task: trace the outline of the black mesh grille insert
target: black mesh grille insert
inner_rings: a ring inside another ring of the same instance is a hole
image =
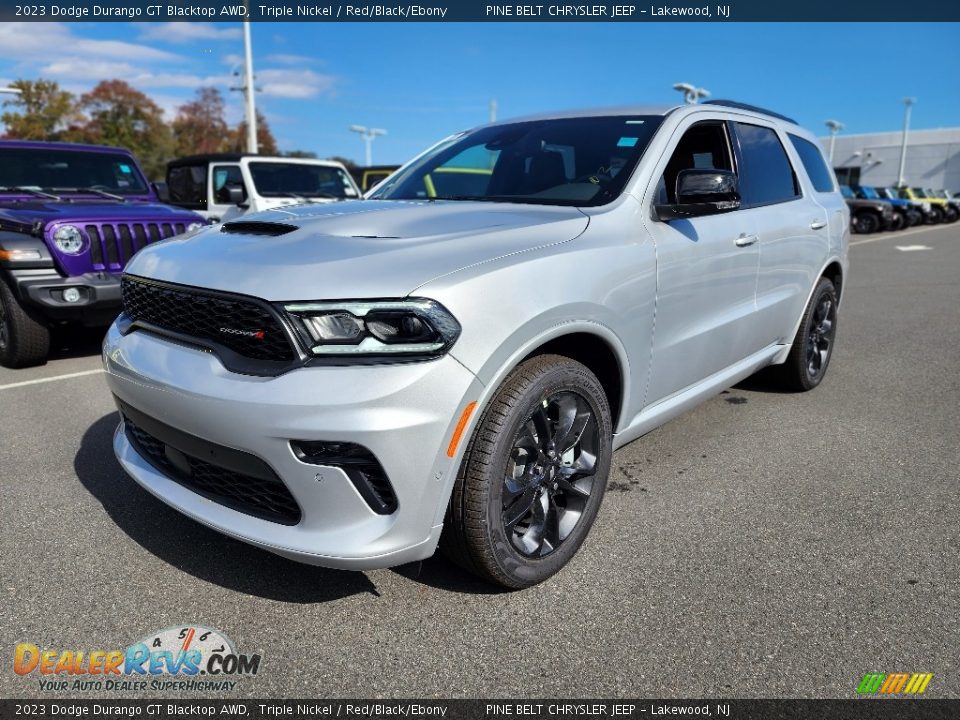
[[[294,360],[296,356],[286,333],[278,319],[264,307],[251,299],[221,295],[188,287],[164,285],[140,280],[130,276],[124,276],[122,280],[122,295],[124,311],[131,321],[144,323],[193,338],[212,341],[244,357],[259,360],[286,362]]]
[[[138,426],[124,412],[124,421],[127,437],[142,456],[169,478],[189,489],[235,510],[263,519],[287,525],[297,524],[301,518],[301,512],[295,500],[283,482],[271,470],[268,478],[248,475],[207,462],[170,445]],[[251,462],[263,468],[263,462],[249,455]],[[199,440],[193,440],[212,448],[219,447]],[[235,455],[239,452],[221,448]]]

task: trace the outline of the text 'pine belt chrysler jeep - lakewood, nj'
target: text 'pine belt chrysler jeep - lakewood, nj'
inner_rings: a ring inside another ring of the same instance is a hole
[[[195,213],[162,205],[129,151],[117,148],[42,142],[0,141],[0,364],[13,368],[46,362],[52,324],[74,321],[105,328],[120,311],[120,274],[126,262],[139,249],[153,242],[200,227],[208,222]]]
[[[604,496],[612,451],[768,365],[789,390],[811,390],[822,381],[833,350],[847,262],[849,212],[813,135],[782,115],[726,101],[671,108],[637,107],[551,114],[497,123],[447,137],[380,183],[367,200],[277,209],[190,233],[139,251],[123,275],[123,312],[104,339],[103,363],[122,418],[113,445],[122,467],[148,491],[193,519],[247,542],[301,562],[340,568],[380,568],[427,558],[439,547],[465,568],[506,587],[522,588],[544,580],[569,562],[587,535]],[[429,194],[423,178],[446,167],[490,169],[471,195]]]

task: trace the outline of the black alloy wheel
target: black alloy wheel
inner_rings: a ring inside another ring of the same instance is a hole
[[[597,421],[586,399],[573,391],[562,391],[548,397],[523,425],[514,440],[504,480],[501,518],[506,535],[519,553],[531,557],[543,557],[557,550],[580,521],[592,491],[597,463],[598,431]]]

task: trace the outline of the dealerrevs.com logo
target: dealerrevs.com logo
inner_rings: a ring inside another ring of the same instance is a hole
[[[892,695],[896,694],[917,695],[923,694],[933,677],[933,673],[869,673],[864,676],[856,690],[859,695],[872,694],[887,694]]]
[[[152,633],[122,650],[42,648],[28,641],[17,644],[14,651],[14,672],[22,676],[36,676],[41,691],[102,691],[125,692],[150,691],[231,691],[237,688],[240,677],[256,675],[260,668],[261,654],[238,654],[233,643],[220,631],[195,624],[183,624]]]

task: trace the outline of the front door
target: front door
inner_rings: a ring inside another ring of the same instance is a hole
[[[657,297],[650,379],[645,405],[650,405],[681,391],[759,350],[760,344],[753,324],[758,264],[757,229],[739,210],[719,214],[665,222],[648,221],[647,228],[655,241],[657,262]],[[661,161],[660,179],[654,202],[674,203],[677,174],[683,169],[700,168],[736,170],[728,125],[723,120],[707,120],[678,128],[676,143]]]

